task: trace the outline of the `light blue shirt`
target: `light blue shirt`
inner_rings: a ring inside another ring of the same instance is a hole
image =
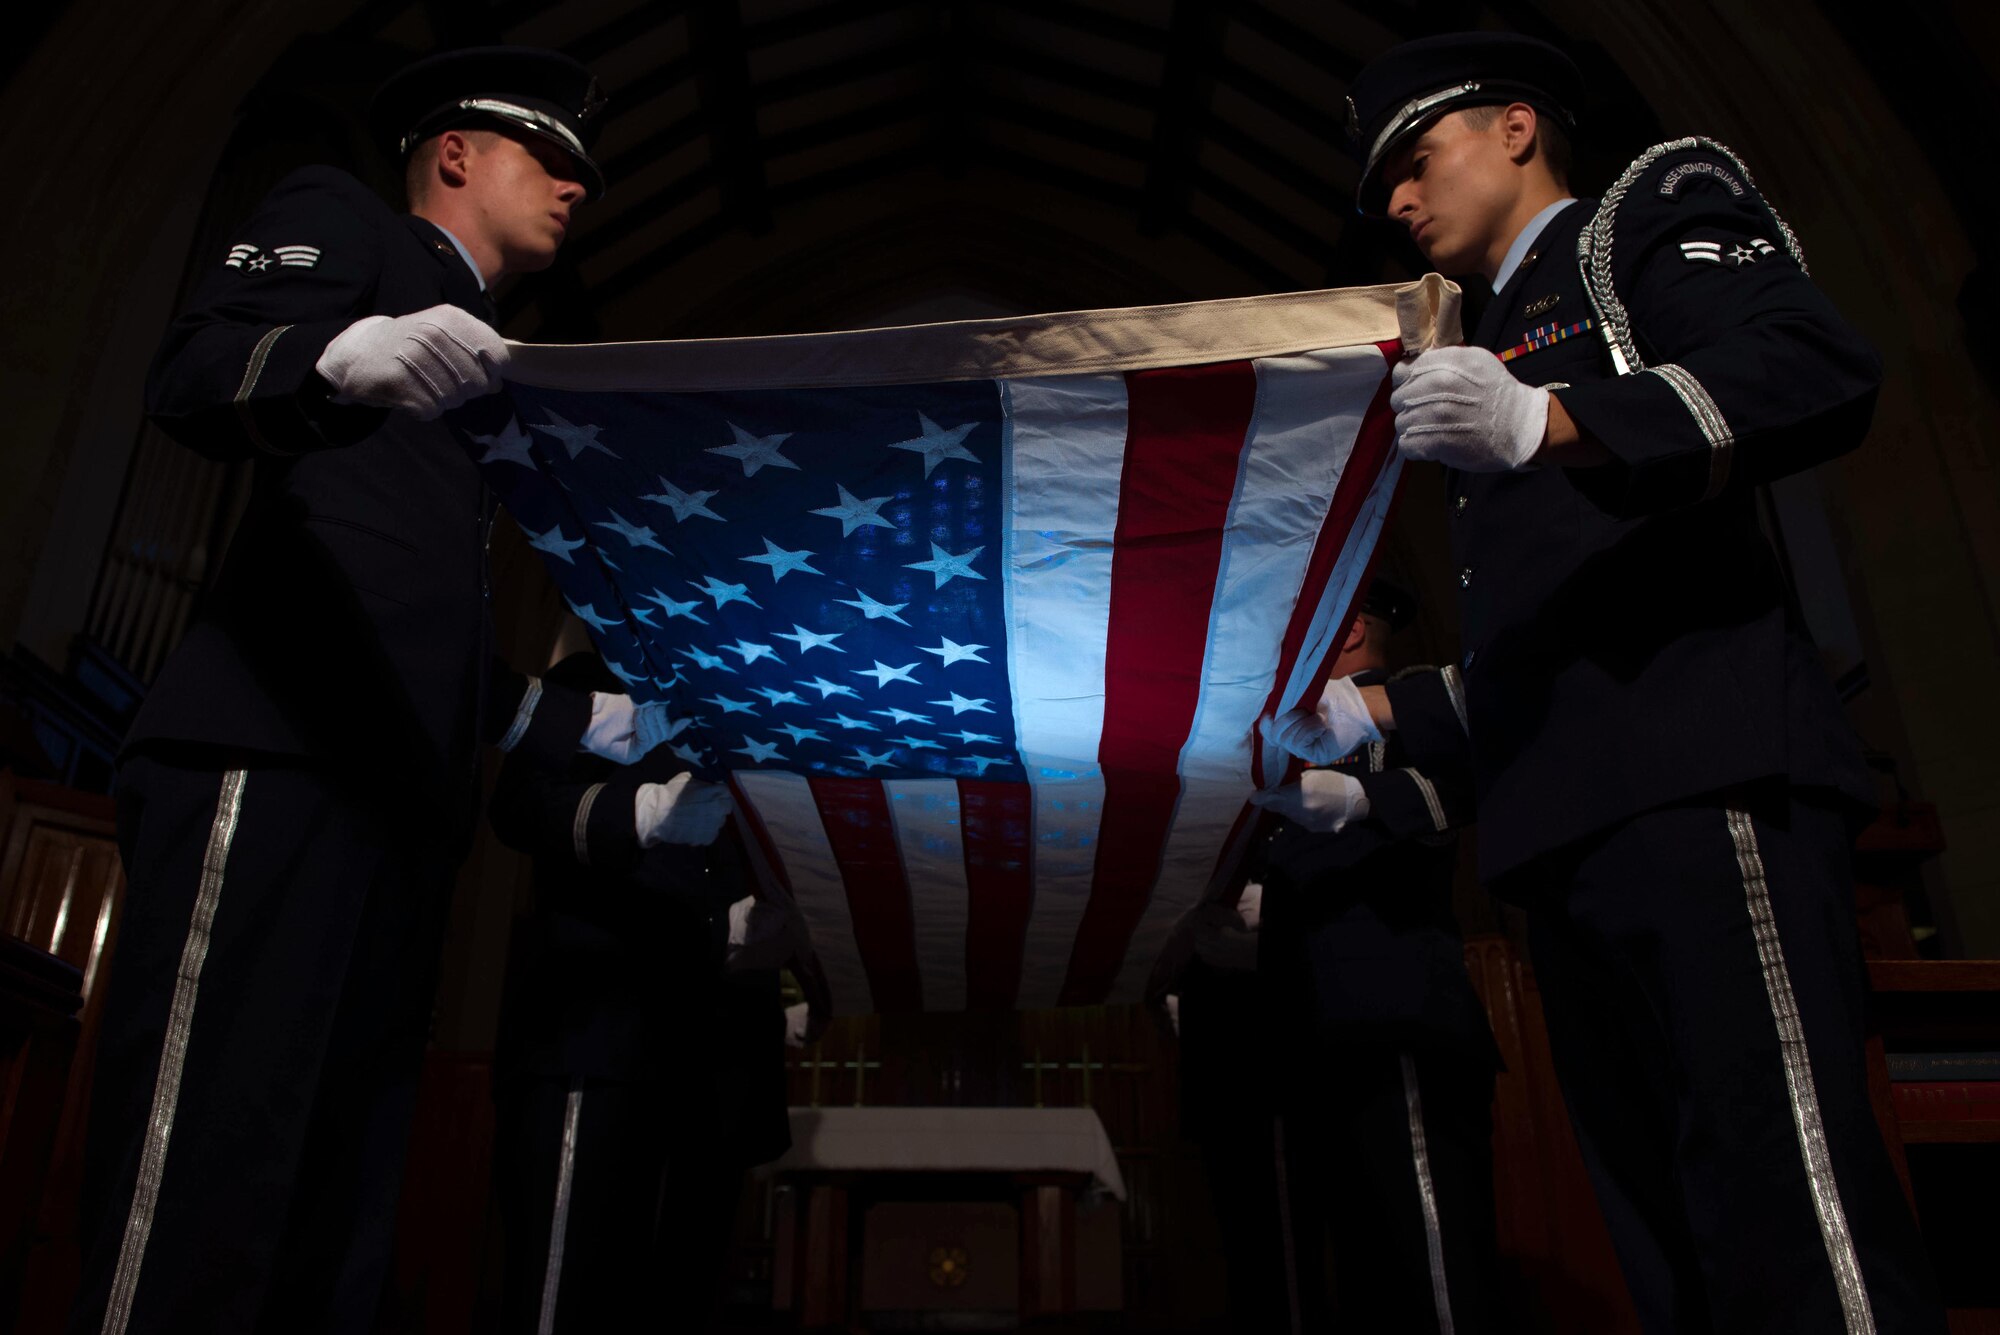
[[[440,225],[433,223],[451,243],[474,274],[482,292],[487,291],[487,283],[481,270],[466,247],[454,233]]]
[[[1575,197],[1566,197],[1551,204],[1538,213],[1522,230],[1509,248],[1492,283],[1493,290],[1496,294],[1503,290],[1514,275],[1529,250],[1550,221],[1567,206],[1576,202]]]

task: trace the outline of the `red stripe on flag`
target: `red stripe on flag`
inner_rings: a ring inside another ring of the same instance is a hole
[[[967,1009],[1011,1009],[1016,1003],[1022,970],[1026,930],[1033,906],[1033,792],[1026,783],[960,779],[958,785],[968,900],[965,965]]]
[[[1106,707],[1098,757],[1106,784],[1091,899],[1082,918],[1060,999],[1063,1004],[1094,1004],[1109,992],[1157,880],[1163,851],[1179,799],[1178,760],[1198,706],[1212,605],[1228,514],[1256,398],[1256,375],[1249,360],[1126,374],[1128,433],[1114,542],[1106,652]]]
[[[1350,530],[1394,449],[1393,414],[1388,403],[1393,384],[1387,371],[1404,355],[1400,341],[1390,340],[1376,344],[1385,359],[1384,376],[1364,416],[1318,537],[1291,618],[1282,641],[1278,668],[1265,714],[1279,713],[1317,699],[1318,679],[1302,700],[1287,702],[1281,696],[1293,674],[1320,603],[1346,545]],[[1262,773],[1261,748],[1254,748],[1253,774],[1260,787],[1267,781]],[[1355,603],[1365,596],[1366,578],[1356,584]],[[1344,621],[1352,616],[1352,606],[1340,609],[1339,620]]]
[[[879,780],[814,778],[808,782],[843,881],[856,940],[875,1010],[884,1014],[922,1009],[921,977],[918,970],[909,887],[890,814],[887,795]]]

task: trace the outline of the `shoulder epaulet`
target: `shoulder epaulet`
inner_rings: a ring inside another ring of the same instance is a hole
[[[1658,194],[1673,198],[1694,176],[1715,181],[1736,194],[1750,193],[1771,218],[1788,254],[1801,270],[1807,272],[1805,258],[1792,230],[1757,190],[1747,167],[1733,151],[1715,140],[1696,135],[1655,145],[1635,158],[1603,196],[1593,216],[1578,234],[1577,253],[1584,287],[1597,316],[1597,324],[1609,348],[1617,375],[1643,370],[1645,363],[1638,353],[1627,309],[1617,290],[1613,264],[1616,232],[1621,210],[1638,186],[1655,174],[1659,175]],[[1671,157],[1685,159],[1664,166]]]

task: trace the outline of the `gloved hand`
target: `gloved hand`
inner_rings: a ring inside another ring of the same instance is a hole
[[[801,1049],[811,1046],[823,1035],[830,1022],[830,1015],[814,1008],[806,1002],[799,1002],[785,1008],[786,1026],[785,1042],[788,1047]]]
[[[1241,931],[1253,934],[1259,932],[1261,925],[1261,899],[1263,887],[1260,882],[1250,881],[1245,884],[1234,906],[1235,916]]]
[[[1338,833],[1352,821],[1366,818],[1371,806],[1359,780],[1334,770],[1306,770],[1298,783],[1255,794],[1250,798],[1253,804],[1284,816],[1308,830],[1319,833]]]
[[[716,840],[734,805],[727,789],[720,785],[695,781],[684,771],[664,783],[642,784],[635,795],[635,820],[640,846],[647,849],[661,844],[706,845]]]
[[[330,341],[314,368],[335,390],[335,400],[401,410],[426,421],[472,398],[499,390],[510,356],[504,339],[481,319],[455,306],[443,304],[396,318],[376,314],[356,321]]]
[[[729,968],[740,970],[778,969],[791,959],[803,943],[794,923],[793,914],[782,905],[750,896],[745,896],[730,905],[726,960]]]
[[[631,764],[665,741],[672,739],[692,723],[692,718],[670,719],[664,702],[634,703],[629,696],[592,691],[590,719],[578,748],[621,764]]]
[[[1435,461],[1469,473],[1509,471],[1525,467],[1540,448],[1547,429],[1550,392],[1518,382],[1489,350],[1466,347],[1436,348],[1393,368],[1390,404],[1395,415],[1395,438],[1405,458]]]
[[[1263,736],[1269,743],[1312,764],[1330,764],[1352,753],[1362,742],[1382,740],[1382,734],[1371,715],[1357,685],[1348,676],[1330,680],[1315,708],[1290,710],[1262,723]]]

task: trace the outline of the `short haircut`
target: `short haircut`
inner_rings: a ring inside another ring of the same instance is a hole
[[[1539,108],[1535,108],[1537,116],[1536,149],[1557,184],[1567,189],[1572,160],[1572,149],[1568,135],[1553,116]],[[1489,129],[1498,118],[1504,107],[1500,104],[1488,104],[1464,109],[1459,113],[1467,127],[1479,132]]]

